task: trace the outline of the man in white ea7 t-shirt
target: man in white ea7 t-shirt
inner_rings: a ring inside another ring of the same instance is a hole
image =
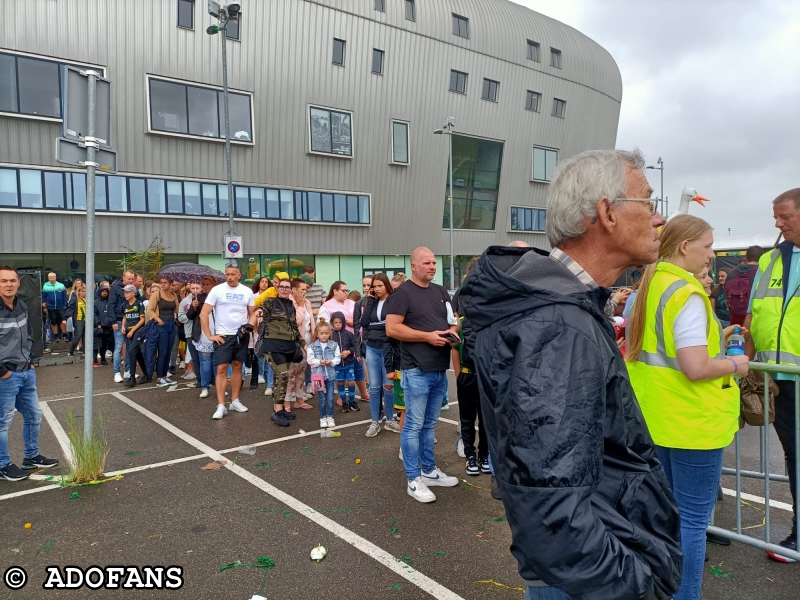
[[[217,367],[216,380],[216,389],[218,405],[212,419],[222,419],[228,412],[224,400],[227,383],[227,366],[232,365],[231,384],[231,395],[233,399],[229,409],[239,412],[247,412],[247,408],[240,402],[239,397],[242,386],[242,364],[247,358],[251,326],[247,323],[254,310],[254,296],[251,289],[239,283],[241,272],[238,266],[228,265],[225,270],[226,283],[215,286],[208,294],[200,315],[202,329],[207,338],[214,343],[214,355]],[[209,314],[214,311],[215,332],[210,330]]]

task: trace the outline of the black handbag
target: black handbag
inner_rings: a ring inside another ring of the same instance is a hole
[[[303,349],[299,344],[300,343],[295,342],[295,349],[293,354],[291,358],[291,362],[296,364],[297,363],[301,363],[305,357],[305,353]]]

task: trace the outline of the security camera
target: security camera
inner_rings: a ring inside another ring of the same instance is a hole
[[[240,4],[236,3],[232,3],[226,6],[226,10],[230,18],[235,19],[237,18],[239,14],[241,9]]]

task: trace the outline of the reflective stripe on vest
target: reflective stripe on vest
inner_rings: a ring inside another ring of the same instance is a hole
[[[776,351],[768,350],[766,351],[762,351],[756,352],[756,360],[759,362],[776,363],[778,359],[778,354]],[[781,364],[793,364],[800,367],[800,356],[793,354],[781,349],[780,356]]]

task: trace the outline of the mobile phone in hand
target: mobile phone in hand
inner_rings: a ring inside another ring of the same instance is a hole
[[[453,344],[457,344],[461,341],[457,336],[452,333],[448,333],[443,336],[449,343]]]

